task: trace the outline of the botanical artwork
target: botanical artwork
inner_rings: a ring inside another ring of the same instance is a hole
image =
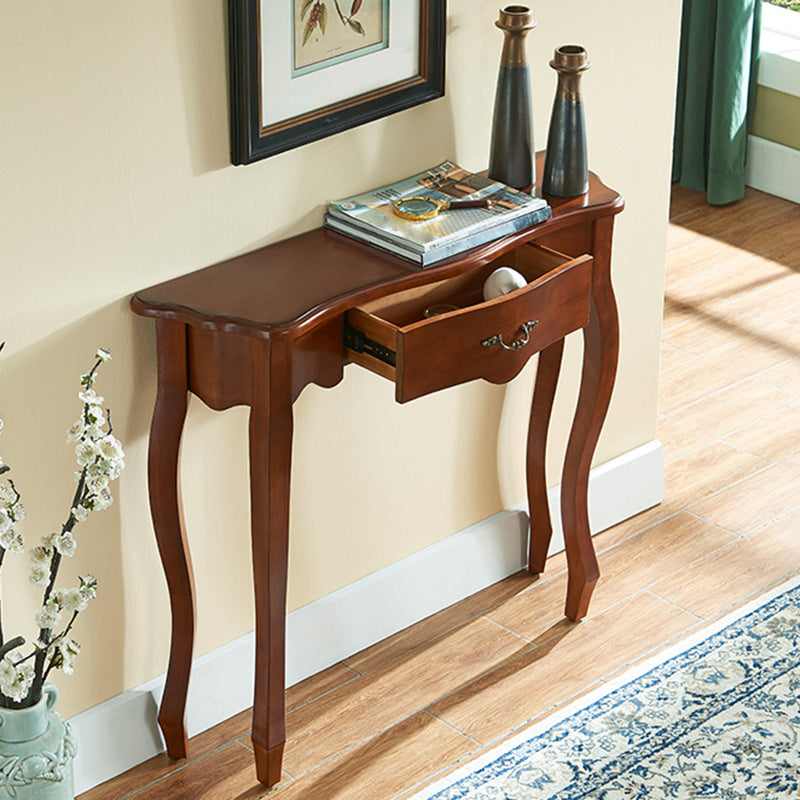
[[[388,0],[294,0],[294,55],[293,74],[297,76],[388,47]]]

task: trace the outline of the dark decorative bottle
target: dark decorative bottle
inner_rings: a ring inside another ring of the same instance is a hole
[[[528,7],[517,5],[510,5],[501,9],[496,26],[504,32],[504,42],[496,91],[490,150],[489,177],[518,189],[529,189],[535,182],[535,162],[533,146],[533,128],[530,77],[525,48],[525,36],[536,24]]]
[[[558,84],[551,117],[546,152],[542,189],[545,194],[561,197],[571,197],[578,196],[588,191],[588,168],[584,109],[580,89],[581,74],[591,66],[585,49],[577,45],[563,45],[555,50],[554,57],[550,64],[558,73]]]

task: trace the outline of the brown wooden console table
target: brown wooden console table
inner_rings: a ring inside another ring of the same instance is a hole
[[[533,354],[540,353],[527,440],[527,486],[531,515],[529,571],[543,571],[551,533],[545,482],[545,444],[566,334],[583,328],[584,354],[579,399],[567,447],[562,479],[562,518],[568,565],[567,617],[576,620],[584,616],[599,573],[587,520],[587,485],[591,461],[610,400],[617,365],[618,319],[609,272],[614,215],[623,209],[623,198],[592,175],[588,194],[567,200],[552,198],[553,219],[425,269],[321,228],[143,290],[131,299],[134,312],[157,320],[158,391],[151,429],[148,468],[152,516],[169,590],[172,616],[171,652],[159,720],[171,757],[186,757],[185,707],[192,659],[195,619],[193,574],[182,519],[179,479],[179,447],[190,391],[217,411],[244,404],[250,407],[249,452],[256,623],[256,662],[252,736],[258,779],[269,787],[279,781],[285,737],[284,678],[285,621],[293,402],[309,382],[330,388],[342,380],[344,364],[354,361],[394,381],[399,403],[479,377],[499,384],[513,379]],[[526,275],[528,286],[484,304],[479,292],[486,276],[499,265],[509,265]],[[460,308],[426,319],[422,309],[446,301]]]

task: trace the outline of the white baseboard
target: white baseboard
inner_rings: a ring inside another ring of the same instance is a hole
[[[745,181],[748,186],[800,204],[800,151],[762,138],[750,135],[748,139],[748,145]]]
[[[287,685],[291,685],[526,567],[528,520],[526,507],[520,506],[500,513],[287,615]],[[156,718],[164,681],[164,675],[73,717],[70,721],[79,743],[75,766],[76,793],[80,793],[119,774],[165,749]],[[594,534],[661,502],[664,495],[663,453],[659,442],[654,441],[592,470],[589,487],[590,525]],[[192,736],[248,708],[252,702],[254,638],[251,633],[195,660],[187,706],[187,728]],[[564,549],[558,505],[559,486],[548,492],[554,530],[551,554]]]

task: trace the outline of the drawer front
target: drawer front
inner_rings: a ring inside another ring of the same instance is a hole
[[[522,271],[530,282],[524,287],[489,302],[481,302],[481,286],[496,264],[490,264],[472,273],[399,292],[348,312],[345,338],[348,359],[395,382],[397,401],[404,402],[441,389],[479,378],[503,384],[516,376],[531,356],[569,333],[585,326],[589,319],[593,260],[587,255],[572,259],[546,248],[527,246],[517,250],[511,265]],[[455,309],[426,319],[423,311],[443,303]]]
[[[588,323],[591,298],[592,258],[585,256],[569,262],[522,289],[492,301],[423,321],[399,330],[397,335],[396,392],[398,402],[404,402],[440,389],[480,378],[496,383],[505,383],[517,375],[530,357],[551,344]]]

